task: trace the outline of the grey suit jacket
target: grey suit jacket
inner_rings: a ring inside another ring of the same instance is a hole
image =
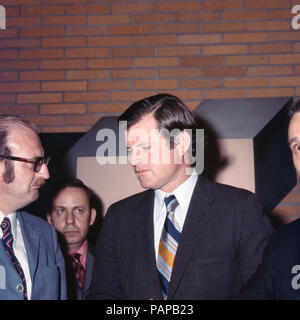
[[[19,220],[22,234],[27,254],[32,284],[32,292],[31,299],[51,300],[62,299],[66,299],[66,284],[64,259],[60,250],[55,229],[45,221],[28,213],[19,211],[16,218]],[[18,290],[20,284],[22,284],[20,277],[11,262],[1,243],[0,244],[0,300],[23,300],[23,292]]]
[[[168,299],[225,299],[236,293],[254,272],[261,259],[263,250],[272,230],[269,220],[262,212],[262,208],[256,196],[248,191],[212,182],[200,175],[194,190],[183,228],[175,259],[169,288]],[[148,190],[115,203],[109,208],[103,223],[97,243],[96,256],[92,282],[88,299],[162,299],[155,256],[154,245],[153,209],[154,203],[154,190]]]

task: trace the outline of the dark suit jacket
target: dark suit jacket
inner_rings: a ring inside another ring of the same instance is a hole
[[[262,213],[262,209],[255,195],[248,191],[212,182],[199,175],[192,197],[182,232],[175,259],[169,288],[168,299],[225,299],[237,292],[253,273],[261,259],[263,249],[271,231],[269,220]],[[109,208],[102,227],[97,244],[96,257],[89,299],[162,299],[155,256],[154,243],[153,209],[154,203],[154,190],[148,190],[115,203]]]
[[[63,256],[61,252],[57,238],[56,232],[52,225],[41,219],[25,212],[17,212],[17,218],[20,222],[20,226],[27,254],[32,284],[32,292],[31,299],[46,300],[67,299],[66,290],[65,265]],[[23,293],[17,290],[18,285],[22,283],[20,277],[9,258],[2,245],[0,243],[0,300],[23,300]]]
[[[76,279],[75,276],[74,270],[72,266],[72,263],[68,257],[66,257],[67,284],[68,298],[70,300],[81,300],[85,298],[88,292],[91,282],[93,269],[94,265],[95,255],[95,249],[93,244],[89,242],[88,243],[88,249],[87,253],[86,262],[85,276],[83,288],[80,288]]]
[[[262,265],[261,263],[257,269],[257,272],[253,275],[238,295],[233,298],[238,299],[300,299],[300,219],[297,220],[286,225],[275,231],[271,237],[264,253]]]

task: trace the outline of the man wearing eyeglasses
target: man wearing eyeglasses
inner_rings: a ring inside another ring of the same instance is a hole
[[[39,218],[20,210],[38,198],[40,189],[49,177],[49,172],[47,166],[50,158],[45,156],[37,131],[34,125],[27,121],[17,117],[2,115],[0,119],[0,233],[1,240],[0,249],[0,299],[28,300],[32,299],[66,299],[66,285],[64,260],[58,244],[55,229],[45,221]]]

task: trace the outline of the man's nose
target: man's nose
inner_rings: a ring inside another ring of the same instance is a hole
[[[48,167],[46,164],[43,164],[40,171],[39,170],[39,175],[42,177],[46,180],[50,178],[50,175]]]

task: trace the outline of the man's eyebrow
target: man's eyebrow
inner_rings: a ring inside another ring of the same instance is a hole
[[[294,137],[288,140],[288,144],[290,145],[295,142],[300,142],[300,139],[298,137]]]

